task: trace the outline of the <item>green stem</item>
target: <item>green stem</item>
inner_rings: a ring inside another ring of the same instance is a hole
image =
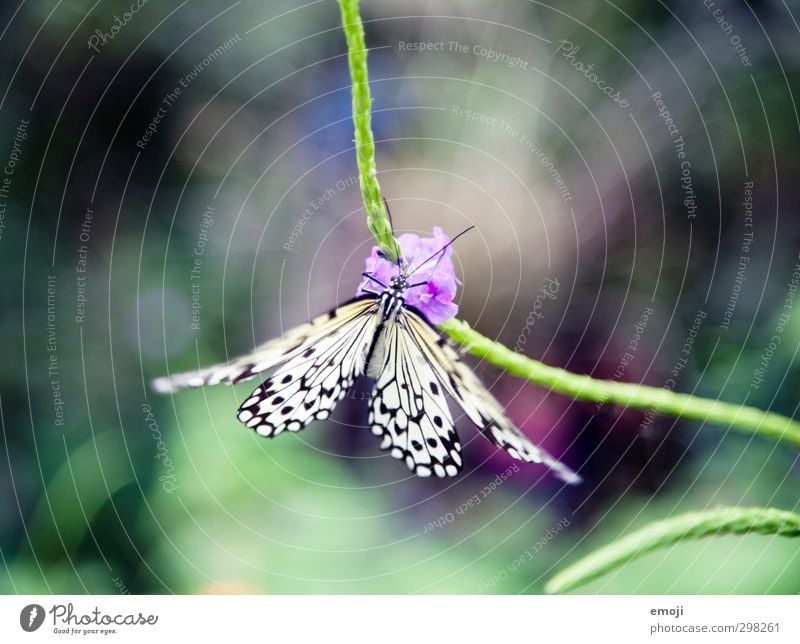
[[[800,423],[784,416],[750,407],[678,393],[662,388],[613,381],[597,380],[585,375],[579,375],[535,361],[481,335],[460,320],[451,320],[440,327],[457,342],[466,346],[469,352],[506,370],[510,373],[578,400],[616,404],[689,419],[715,423],[749,433],[755,433],[800,444]],[[362,194],[366,209],[368,226],[385,256],[394,261],[400,252],[384,207],[376,174],[374,141],[371,129],[371,108],[363,27],[359,13],[358,0],[339,0],[348,50],[348,57],[352,82],[353,114],[357,159]]]
[[[769,508],[746,508],[724,507],[708,511],[685,514],[651,524],[595,551],[559,573],[546,584],[545,589],[548,593],[564,592],[585,584],[626,563],[649,552],[686,540],[719,535],[757,533],[796,537],[800,536],[800,514]]]
[[[382,252],[390,261],[395,262],[400,254],[400,248],[394,236],[389,218],[385,209],[378,180],[375,159],[375,146],[371,126],[371,99],[368,81],[367,50],[365,46],[363,25],[360,17],[358,0],[339,0],[344,32],[347,41],[349,66],[352,85],[352,105],[355,136],[355,146],[361,191],[367,214],[367,225]]]
[[[580,375],[533,360],[479,334],[463,321],[454,319],[444,323],[441,328],[470,353],[502,368],[512,374],[576,399],[604,404],[612,403],[631,408],[645,409],[682,418],[718,424],[747,433],[757,433],[800,446],[800,423],[784,416],[754,408],[675,392],[668,389],[637,384],[595,379],[585,375]]]

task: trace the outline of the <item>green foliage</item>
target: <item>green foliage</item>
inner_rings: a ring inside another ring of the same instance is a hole
[[[746,508],[724,507],[702,512],[688,513],[653,523],[593,552],[556,575],[545,586],[546,592],[557,593],[568,591],[585,584],[606,573],[654,550],[680,542],[710,536],[737,535],[753,533],[778,535],[788,537],[800,537],[800,515],[771,508]]]

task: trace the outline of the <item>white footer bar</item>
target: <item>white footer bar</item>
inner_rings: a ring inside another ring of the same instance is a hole
[[[600,641],[629,642],[800,642],[800,598],[792,596],[343,596],[12,596],[0,597],[0,642],[180,642],[186,636],[224,642],[226,637],[246,635],[249,641],[282,642],[323,642],[401,644],[434,642],[496,644],[510,638],[518,642]]]

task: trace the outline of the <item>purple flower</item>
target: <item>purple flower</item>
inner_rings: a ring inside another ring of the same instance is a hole
[[[413,272],[409,283],[427,282],[406,291],[406,303],[420,310],[432,324],[439,324],[455,316],[459,308],[453,301],[459,284],[451,257],[453,248],[448,245],[439,262],[440,254],[423,264],[426,260],[446,246],[451,241],[439,227],[434,227],[432,238],[421,238],[415,234],[407,233],[399,236],[398,240],[409,274]],[[373,247],[371,254],[366,260],[366,272],[370,273],[378,280],[388,285],[399,273],[398,265],[384,258],[377,247]],[[365,289],[374,291],[377,285],[366,277],[359,287],[359,293],[363,293]]]

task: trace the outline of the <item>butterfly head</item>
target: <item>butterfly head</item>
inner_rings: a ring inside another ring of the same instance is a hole
[[[390,280],[390,289],[395,292],[399,295],[403,295],[409,287],[407,276],[403,272]]]
[[[451,258],[452,244],[460,235],[450,240],[438,226],[433,228],[433,237],[424,238],[412,233],[404,233],[397,238],[402,252],[400,258],[389,258],[374,245],[371,255],[367,258],[363,281],[359,292],[371,294],[377,298],[384,294],[392,296],[399,302],[413,307],[426,316],[431,323],[438,324],[452,318],[457,312],[458,308],[454,301],[459,282]]]

